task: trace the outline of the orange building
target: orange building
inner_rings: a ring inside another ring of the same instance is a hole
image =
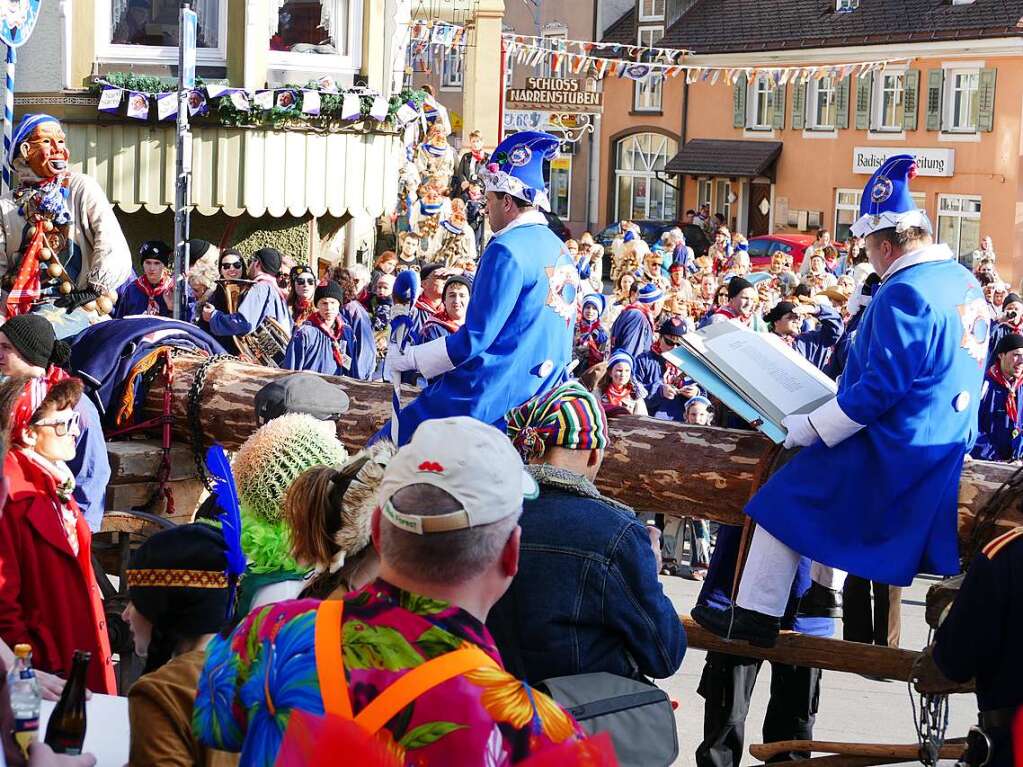
[[[1002,276],[1023,277],[1023,187],[1021,129],[1023,110],[1023,2],[984,0],[859,0],[848,13],[822,7],[820,0],[688,0],[637,0],[637,5],[614,22],[604,33],[604,42],[656,45],[693,51],[687,62],[701,66],[751,69],[733,85],[700,77],[688,85],[683,75],[652,86],[605,77],[601,166],[603,223],[632,218],[672,218],[703,203],[724,215],[732,227],[748,235],[828,229],[841,240],[857,216],[861,189],[886,155],[907,152],[917,156],[919,172],[912,189],[935,227],[936,237],[962,256],[973,252],[983,236],[992,236]],[[757,67],[825,67],[814,78],[779,84]],[[902,59],[866,76],[842,72],[844,63]]]

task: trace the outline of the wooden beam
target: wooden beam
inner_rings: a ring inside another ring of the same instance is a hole
[[[611,421],[611,445],[596,483],[609,496],[639,511],[709,519],[727,524],[741,524],[758,465],[767,455],[772,444],[757,432],[692,426],[642,417],[622,417]],[[212,365],[200,394],[202,431],[205,442],[219,441],[226,449],[236,449],[257,427],[253,403],[255,394],[267,383],[292,372],[228,360]],[[350,410],[338,424],[339,437],[351,451],[361,448],[391,415],[391,389],[389,385],[323,376],[346,390],[352,400]],[[1014,473],[1013,466],[973,460],[964,466],[960,486],[960,540],[969,541],[977,514],[989,497]],[[186,416],[190,390],[202,356],[183,354],[174,358],[175,371],[172,395],[175,434],[179,439],[192,440]],[[992,526],[983,538],[989,539],[1023,522],[1023,511],[1014,503],[997,525]],[[162,414],[162,382],[158,379],[150,390],[142,411],[147,418]],[[403,395],[406,402],[417,393],[408,387]]]
[[[795,751],[808,751],[814,753],[825,753],[850,757],[867,757],[910,762],[919,760],[920,744],[886,744],[850,743],[804,740],[790,740],[763,744],[752,744],[749,749],[750,754],[761,761],[765,761],[779,754]],[[939,751],[940,759],[957,759],[963,754],[965,742],[957,739],[951,742],[946,742]]]

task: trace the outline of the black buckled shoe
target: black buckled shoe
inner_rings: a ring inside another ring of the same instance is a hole
[[[781,619],[737,606],[730,609],[718,609],[703,605],[697,605],[692,611],[691,615],[694,621],[712,633],[724,639],[742,641],[746,641],[757,647],[771,648],[775,645],[780,629],[780,620]]]
[[[841,618],[843,614],[842,592],[822,586],[816,582],[812,582],[810,587],[800,600],[797,615],[799,617]]]

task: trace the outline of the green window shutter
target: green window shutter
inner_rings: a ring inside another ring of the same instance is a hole
[[[869,76],[856,78],[856,109],[855,128],[858,130],[870,130],[870,118],[873,75],[867,75]]]
[[[903,130],[916,130],[918,122],[919,82],[920,71],[912,69],[906,72],[904,80],[904,103]]]
[[[787,87],[784,85],[776,85],[771,92],[771,97],[773,109],[772,122],[772,128],[777,129],[784,129],[785,125],[786,105],[786,95]]]
[[[943,70],[939,69],[928,70],[926,116],[926,131],[940,131],[942,127],[942,101],[943,79]]]
[[[807,83],[793,84],[793,93],[791,122],[792,128],[796,130],[804,128],[806,123],[806,111]]]
[[[977,130],[988,132],[993,131],[996,70],[992,68],[985,68],[980,71],[978,89],[978,109]]]
[[[838,86],[836,94],[836,112],[835,125],[836,129],[847,129],[849,126],[849,112],[850,88],[852,76],[850,75],[842,79]]]
[[[733,87],[733,127],[738,128],[744,128],[746,124],[747,79],[746,75],[742,73],[736,81]]]

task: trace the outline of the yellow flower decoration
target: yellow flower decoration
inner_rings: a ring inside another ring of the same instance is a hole
[[[506,722],[519,729],[531,728],[535,734],[541,730],[553,743],[560,743],[576,734],[576,726],[570,716],[545,694],[535,690],[502,669],[491,667],[485,667],[464,674],[467,680],[484,689],[481,702],[488,713],[498,722]]]

